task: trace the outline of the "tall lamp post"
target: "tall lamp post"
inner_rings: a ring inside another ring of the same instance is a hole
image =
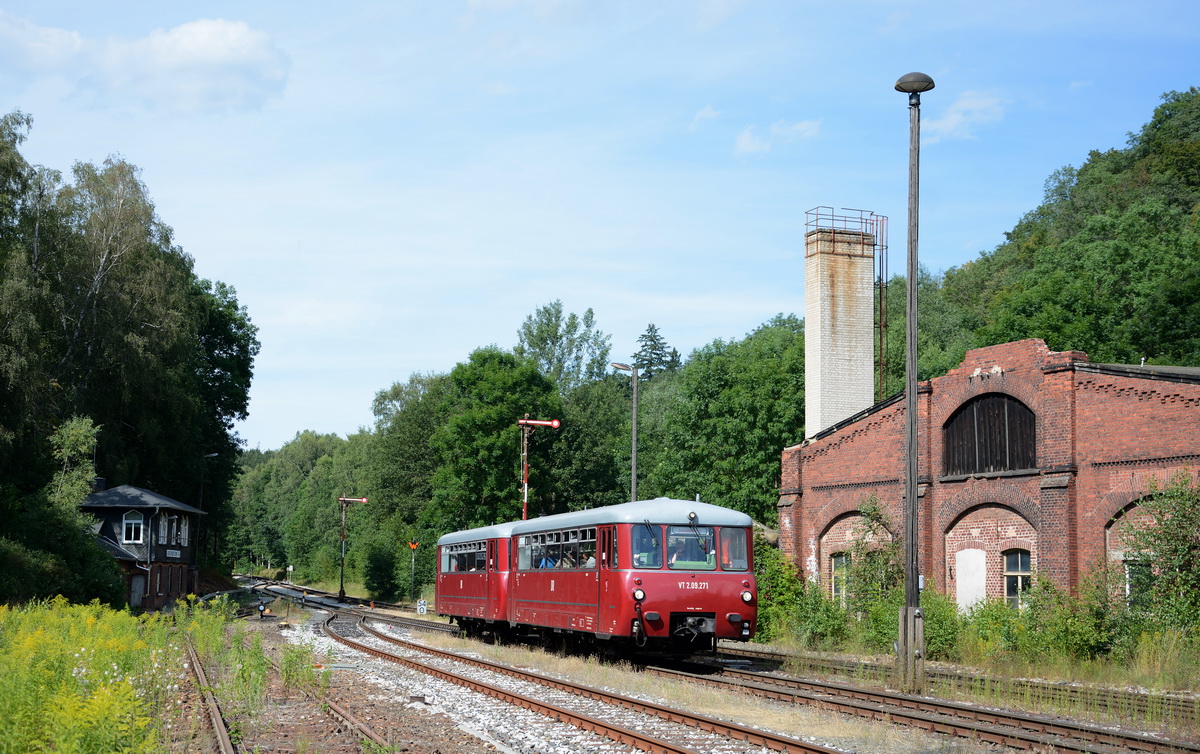
[[[344,577],[344,571],[346,548],[346,509],[348,504],[353,503],[368,503],[368,498],[337,497],[341,507],[341,556],[340,577],[339,602],[345,602]]]
[[[632,366],[622,363],[612,362],[611,366],[619,370],[631,372],[632,390],[631,448],[631,502],[637,501],[637,432],[638,410],[638,370],[636,365]]]
[[[898,654],[897,663],[902,687],[912,692],[922,692],[924,687],[923,616],[920,609],[918,546],[918,502],[917,487],[918,463],[917,408],[917,314],[919,170],[920,133],[920,93],[934,89],[934,80],[926,74],[914,72],[903,76],[894,84],[897,91],[908,94],[910,118],[908,205],[907,285],[905,394],[906,405],[905,540],[904,570],[905,604],[899,619]]]

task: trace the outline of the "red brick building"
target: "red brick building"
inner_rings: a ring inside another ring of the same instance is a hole
[[[1119,531],[1155,479],[1162,483],[1181,470],[1193,474],[1200,466],[1200,368],[1092,364],[1081,351],[1051,352],[1041,340],[1030,339],[969,351],[958,369],[918,385],[920,573],[964,607],[985,596],[1014,598],[1036,572],[1063,586],[1075,588],[1083,575],[1104,560],[1125,560]],[[845,564],[863,503],[874,496],[902,532],[904,483],[904,400],[896,395],[783,450],[779,515],[782,546],[807,575],[836,590],[834,572]]]

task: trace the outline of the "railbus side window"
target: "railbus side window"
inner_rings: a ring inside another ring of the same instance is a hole
[[[532,548],[529,536],[521,536],[518,541],[518,570],[530,570],[532,562]]]
[[[596,530],[592,528],[581,530],[580,545],[580,566],[586,568],[594,568],[596,565]]]
[[[721,528],[720,533],[720,548],[722,569],[730,571],[744,571],[749,569],[749,561],[747,543],[747,533],[745,529],[735,528]]]
[[[448,545],[440,548],[440,569],[441,573],[448,573],[450,570],[450,554]]]

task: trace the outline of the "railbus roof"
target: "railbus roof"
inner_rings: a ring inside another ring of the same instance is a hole
[[[750,527],[753,522],[750,516],[735,510],[707,503],[661,497],[652,499],[540,517],[524,521],[509,522],[446,534],[438,539],[437,544],[442,545],[509,537],[522,533],[616,523],[641,523],[686,525],[690,523],[689,513],[696,513],[694,523],[699,526],[727,526]]]
[[[731,526],[748,527],[752,525],[751,517],[738,511],[702,502],[661,498],[625,503],[586,510],[546,516],[515,523],[512,529],[512,535],[554,529],[591,526],[614,523],[639,523],[648,521],[653,524],[673,524],[686,525],[692,522],[699,526]],[[695,513],[694,521],[689,520],[689,513]]]
[[[506,539],[511,535],[511,531],[516,524],[522,522],[509,522],[455,532],[444,535],[437,540],[437,546],[491,539]]]

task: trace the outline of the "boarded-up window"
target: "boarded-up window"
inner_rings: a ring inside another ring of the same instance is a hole
[[[949,475],[993,472],[1034,468],[1036,464],[1036,423],[1034,413],[1021,402],[1008,395],[993,393],[980,396],[959,407],[943,427],[945,474]]]

